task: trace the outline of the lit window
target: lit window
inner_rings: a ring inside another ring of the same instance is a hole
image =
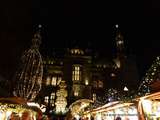
[[[88,79],[85,80],[85,85],[88,85],[89,83]]]
[[[48,103],[49,99],[49,97],[47,96],[45,96],[44,101],[46,103]]]
[[[51,64],[53,64],[53,61],[51,61]]]
[[[82,50],[78,49],[72,49],[71,52],[71,54],[82,54],[83,56],[84,52]]]
[[[103,65],[104,68],[106,68],[106,65]]]
[[[59,85],[62,79],[62,77],[58,77],[57,84],[58,85]]]
[[[78,51],[77,48],[76,50],[75,48],[75,55]]]
[[[47,77],[46,81],[46,85],[50,85],[51,79],[50,77]]]
[[[97,94],[93,93],[93,101],[96,101],[96,95]]]
[[[50,102],[51,106],[55,106],[54,105],[55,93],[51,93]]]
[[[78,96],[78,91],[75,91],[74,94],[74,96]]]
[[[72,79],[73,81],[77,81],[81,80],[81,75],[80,66],[78,65],[75,66],[74,64],[72,74]]]
[[[52,77],[52,80],[51,85],[56,86],[57,77],[56,79],[56,77]]]
[[[79,96],[79,91],[80,89],[78,85],[73,85],[73,92],[74,96]]]

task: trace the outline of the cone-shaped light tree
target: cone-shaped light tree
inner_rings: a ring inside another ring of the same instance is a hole
[[[40,31],[39,31],[35,33],[32,40],[32,44],[30,48],[30,49],[25,51],[21,58],[21,62],[19,68],[16,73],[15,77],[16,85],[14,89],[14,93],[13,93],[15,96],[23,98],[28,101],[34,101],[34,100],[41,89],[42,80],[43,72],[43,64],[41,55],[39,51],[39,47],[41,43],[41,38]]]

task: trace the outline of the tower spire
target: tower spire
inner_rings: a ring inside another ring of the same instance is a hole
[[[124,48],[124,39],[122,34],[119,28],[119,25],[117,24],[115,25],[116,31],[116,37],[115,38],[116,42],[117,52],[123,52]]]
[[[32,43],[32,47],[36,49],[39,49],[41,42],[41,38],[42,40],[41,35],[41,31],[42,25],[38,25],[37,30],[33,36]]]
[[[117,24],[114,26],[115,30],[115,35],[114,33],[115,38],[113,39],[115,39],[116,47],[116,57],[115,62],[118,68],[119,68],[123,69],[125,62],[125,56],[126,58],[124,51],[124,39],[119,28],[119,25]]]

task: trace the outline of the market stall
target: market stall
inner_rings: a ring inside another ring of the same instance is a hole
[[[152,120],[160,120],[160,92],[155,92],[157,93],[153,93],[140,98],[138,98],[139,103],[138,106],[138,110],[141,115],[140,116],[141,120],[149,120],[147,119]]]
[[[110,102],[100,107],[87,111],[84,112],[84,117],[87,118],[91,119],[92,116],[94,119],[95,120],[116,120],[116,118],[120,117],[121,119],[122,120],[160,120],[160,92],[154,92],[156,93],[149,94],[142,97],[137,98],[131,101],[133,102],[130,103],[118,101]]]
[[[10,98],[0,98],[0,120],[27,120],[25,119],[34,120],[40,120],[42,115],[42,114],[41,110],[37,107],[36,106],[32,106],[28,105],[26,101],[24,99],[16,97],[12,97]]]
[[[95,120],[116,120],[118,117],[122,119],[120,120],[136,120],[140,119],[138,117],[138,111],[136,105],[133,103],[124,103],[117,101],[108,103],[105,105],[101,107],[94,109],[93,110],[89,112],[88,110],[85,114],[86,117],[91,118],[91,115],[94,119]]]

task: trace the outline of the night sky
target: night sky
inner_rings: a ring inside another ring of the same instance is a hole
[[[31,40],[32,34],[38,24],[42,24],[43,26],[42,33],[43,31],[43,44],[41,48],[41,52],[44,53],[48,50],[52,50],[55,48],[62,48],[70,46],[73,43],[77,43],[81,45],[79,46],[85,47],[89,44],[93,48],[103,52],[103,55],[111,55],[114,51],[113,25],[119,24],[121,30],[124,35],[125,43],[127,51],[127,54],[132,54],[136,56],[136,58],[139,70],[141,76],[143,76],[146,70],[149,68],[156,56],[160,55],[160,36],[160,4],[158,0],[154,0],[132,1],[111,0],[107,2],[101,1],[93,1],[71,0],[58,1],[44,0],[33,0],[32,2],[29,0],[17,0],[13,1],[9,0],[4,0],[0,5],[0,15],[1,13],[0,22],[0,53],[1,57],[0,62],[0,74],[4,76],[7,79],[11,79],[14,73],[18,64],[20,57],[25,49],[29,47]]]

